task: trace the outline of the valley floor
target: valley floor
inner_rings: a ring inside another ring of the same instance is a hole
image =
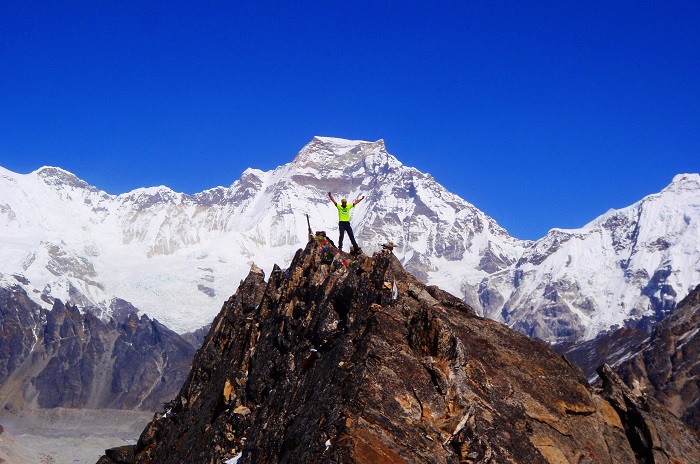
[[[0,424],[4,430],[0,437],[0,462],[23,464],[94,464],[104,453],[105,449],[135,443],[144,427],[153,418],[153,413],[136,411],[71,409],[56,408],[44,410],[0,411]]]

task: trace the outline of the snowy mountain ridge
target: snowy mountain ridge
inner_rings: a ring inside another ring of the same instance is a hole
[[[671,184],[659,193],[650,195],[628,207],[609,211],[580,229],[574,230],[554,229],[528,249],[517,264],[502,275],[492,276],[484,283],[488,288],[499,288],[497,301],[484,309],[485,315],[502,321],[530,335],[548,339],[560,339],[575,333],[583,333],[586,340],[613,326],[623,326],[628,319],[638,320],[644,317],[659,320],[700,281],[700,252],[697,247],[700,240],[700,176],[696,174],[677,175]]]
[[[0,272],[4,285],[21,284],[35,300],[46,307],[56,298],[82,306],[93,306],[108,314],[114,298],[122,298],[178,332],[191,331],[210,322],[253,262],[269,272],[276,260],[284,268],[307,239],[306,213],[314,230],[326,230],[333,239],[337,238],[337,215],[326,194],[331,190],[337,199],[367,197],[353,212],[352,225],[365,252],[370,254],[389,239],[398,245],[394,251],[406,268],[427,283],[437,285],[462,298],[483,314],[529,334],[551,341],[592,337],[601,330],[644,316],[658,317],[700,281],[700,257],[698,253],[700,209],[700,176],[694,174],[677,175],[669,187],[619,211],[611,210],[579,230],[554,229],[537,242],[517,240],[476,207],[446,190],[429,175],[404,165],[386,150],[383,140],[371,142],[316,136],[291,162],[267,172],[249,167],[230,187],[216,187],[190,196],[164,187],[141,188],[119,195],[109,195],[61,168],[45,167],[24,176],[0,167]]]

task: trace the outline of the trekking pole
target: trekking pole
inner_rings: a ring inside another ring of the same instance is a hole
[[[308,230],[308,239],[309,241],[313,240],[313,236],[312,229],[311,229],[309,216],[307,213],[306,215]]]

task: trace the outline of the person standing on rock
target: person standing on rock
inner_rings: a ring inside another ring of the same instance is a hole
[[[362,201],[365,197],[363,196],[352,203],[348,205],[346,198],[341,199],[340,205],[336,202],[330,190],[328,193],[330,199],[338,210],[339,216],[339,234],[338,250],[342,251],[342,247],[345,231],[348,235],[353,247],[353,253],[358,254],[361,250],[357,244],[350,224],[350,210],[356,205]]]

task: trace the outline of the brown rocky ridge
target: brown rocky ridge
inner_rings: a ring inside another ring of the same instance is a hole
[[[295,257],[287,271],[275,267],[266,283],[264,273],[255,267],[223,307],[194,359],[192,370],[176,398],[146,428],[135,446],[109,451],[99,463],[223,463],[237,457],[237,464],[267,463],[695,463],[700,455],[699,437],[652,398],[637,397],[607,366],[600,370],[603,388],[590,387],[581,371],[542,344],[493,321],[476,316],[472,308],[439,288],[426,286],[404,270],[390,250],[368,256],[335,255],[330,264],[326,253],[334,247],[313,239]]]

